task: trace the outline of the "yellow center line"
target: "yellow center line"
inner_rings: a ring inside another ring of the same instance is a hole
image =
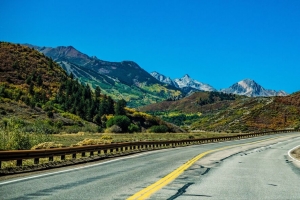
[[[126,199],[129,200],[134,200],[138,199],[139,200],[143,200],[148,198],[153,194],[174,180],[197,161],[206,155],[210,153],[230,148],[252,144],[258,143],[283,137],[285,136],[281,136],[279,137],[272,138],[268,139],[260,140],[259,141],[242,144],[228,146],[212,150],[207,151],[200,154],[188,161],[172,172],[167,175],[156,182],[141,190],[128,198]]]

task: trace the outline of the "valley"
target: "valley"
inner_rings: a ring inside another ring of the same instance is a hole
[[[1,42],[0,57],[2,61],[0,71],[0,105],[1,131],[6,139],[1,142],[1,149],[25,149],[44,142],[53,142],[54,138],[49,136],[56,134],[82,133],[88,135],[92,133],[164,133],[169,132],[186,134],[190,137],[204,137],[209,132],[217,134],[242,133],[283,129],[299,129],[300,124],[299,91],[288,96],[283,92],[276,93],[265,89],[252,80],[246,80],[234,85],[246,95],[240,95],[235,92],[229,93],[217,91],[209,85],[196,81],[186,74],[183,78],[173,80],[156,72],[150,74],[132,61],[116,62],[107,62],[80,52],[71,46],[55,48],[16,44]],[[107,142],[100,139],[101,135],[94,137],[90,136],[90,142],[95,143]],[[33,140],[28,133],[38,134],[37,139]],[[21,144],[19,139],[12,139],[16,137],[22,137]],[[197,133],[198,136],[188,134],[192,132]],[[60,145],[59,140],[53,145]],[[264,93],[256,93],[260,90]]]

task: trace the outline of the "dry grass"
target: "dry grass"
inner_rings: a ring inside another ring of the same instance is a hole
[[[292,156],[297,159],[300,160],[300,147],[296,149],[291,152]]]
[[[189,133],[140,133],[128,134],[130,133],[125,134],[105,133],[81,133],[75,134],[63,134],[65,133],[53,135],[53,142],[60,144],[64,146],[82,145],[84,144],[88,145],[89,143],[94,144],[116,143],[126,142],[147,141],[161,141],[174,140],[195,139],[213,137],[218,137],[236,135],[239,133],[211,132]]]

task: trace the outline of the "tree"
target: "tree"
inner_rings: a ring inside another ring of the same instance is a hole
[[[100,87],[98,86],[96,86],[95,91],[95,95],[96,99],[100,97],[101,91]]]
[[[34,93],[34,86],[33,82],[31,82],[29,88],[29,90],[28,90],[31,95],[35,94]]]
[[[124,132],[126,132],[128,129],[128,127],[130,124],[131,123],[129,118],[127,116],[123,115],[117,115],[119,116],[115,116],[109,119],[106,123],[107,128],[111,127],[111,126],[115,125],[119,126],[122,130]]]
[[[120,99],[122,100],[118,100],[115,105],[114,110],[116,115],[124,115],[126,114],[125,109],[127,103],[126,102],[124,99]]]
[[[71,72],[69,77],[73,80],[74,78],[74,76],[72,72]]]
[[[42,86],[43,82],[43,81],[40,75],[38,75],[37,78],[37,82],[38,86]]]
[[[149,132],[158,133],[165,133],[169,130],[167,126],[163,125],[156,125],[154,126],[153,126],[148,130]]]

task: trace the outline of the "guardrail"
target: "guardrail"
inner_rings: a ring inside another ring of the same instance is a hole
[[[109,144],[72,147],[57,148],[49,149],[25,150],[0,151],[0,170],[2,165],[2,161],[16,161],[16,166],[22,166],[23,160],[26,159],[34,159],[34,164],[39,164],[39,158],[48,158],[49,162],[53,161],[53,156],[60,156],[61,161],[66,159],[66,155],[72,155],[72,159],[76,159],[76,155],[79,153],[82,157],[86,157],[88,152],[90,157],[94,156],[96,151],[97,155],[112,153],[119,153],[131,151],[156,150],[154,149],[170,148],[180,146],[184,146],[216,142],[232,140],[237,140],[246,138],[255,137],[271,134],[293,132],[296,130],[280,130],[276,131],[271,131],[256,133],[242,134],[234,136],[219,137],[213,138],[190,139],[184,140],[162,141],[133,142]]]

